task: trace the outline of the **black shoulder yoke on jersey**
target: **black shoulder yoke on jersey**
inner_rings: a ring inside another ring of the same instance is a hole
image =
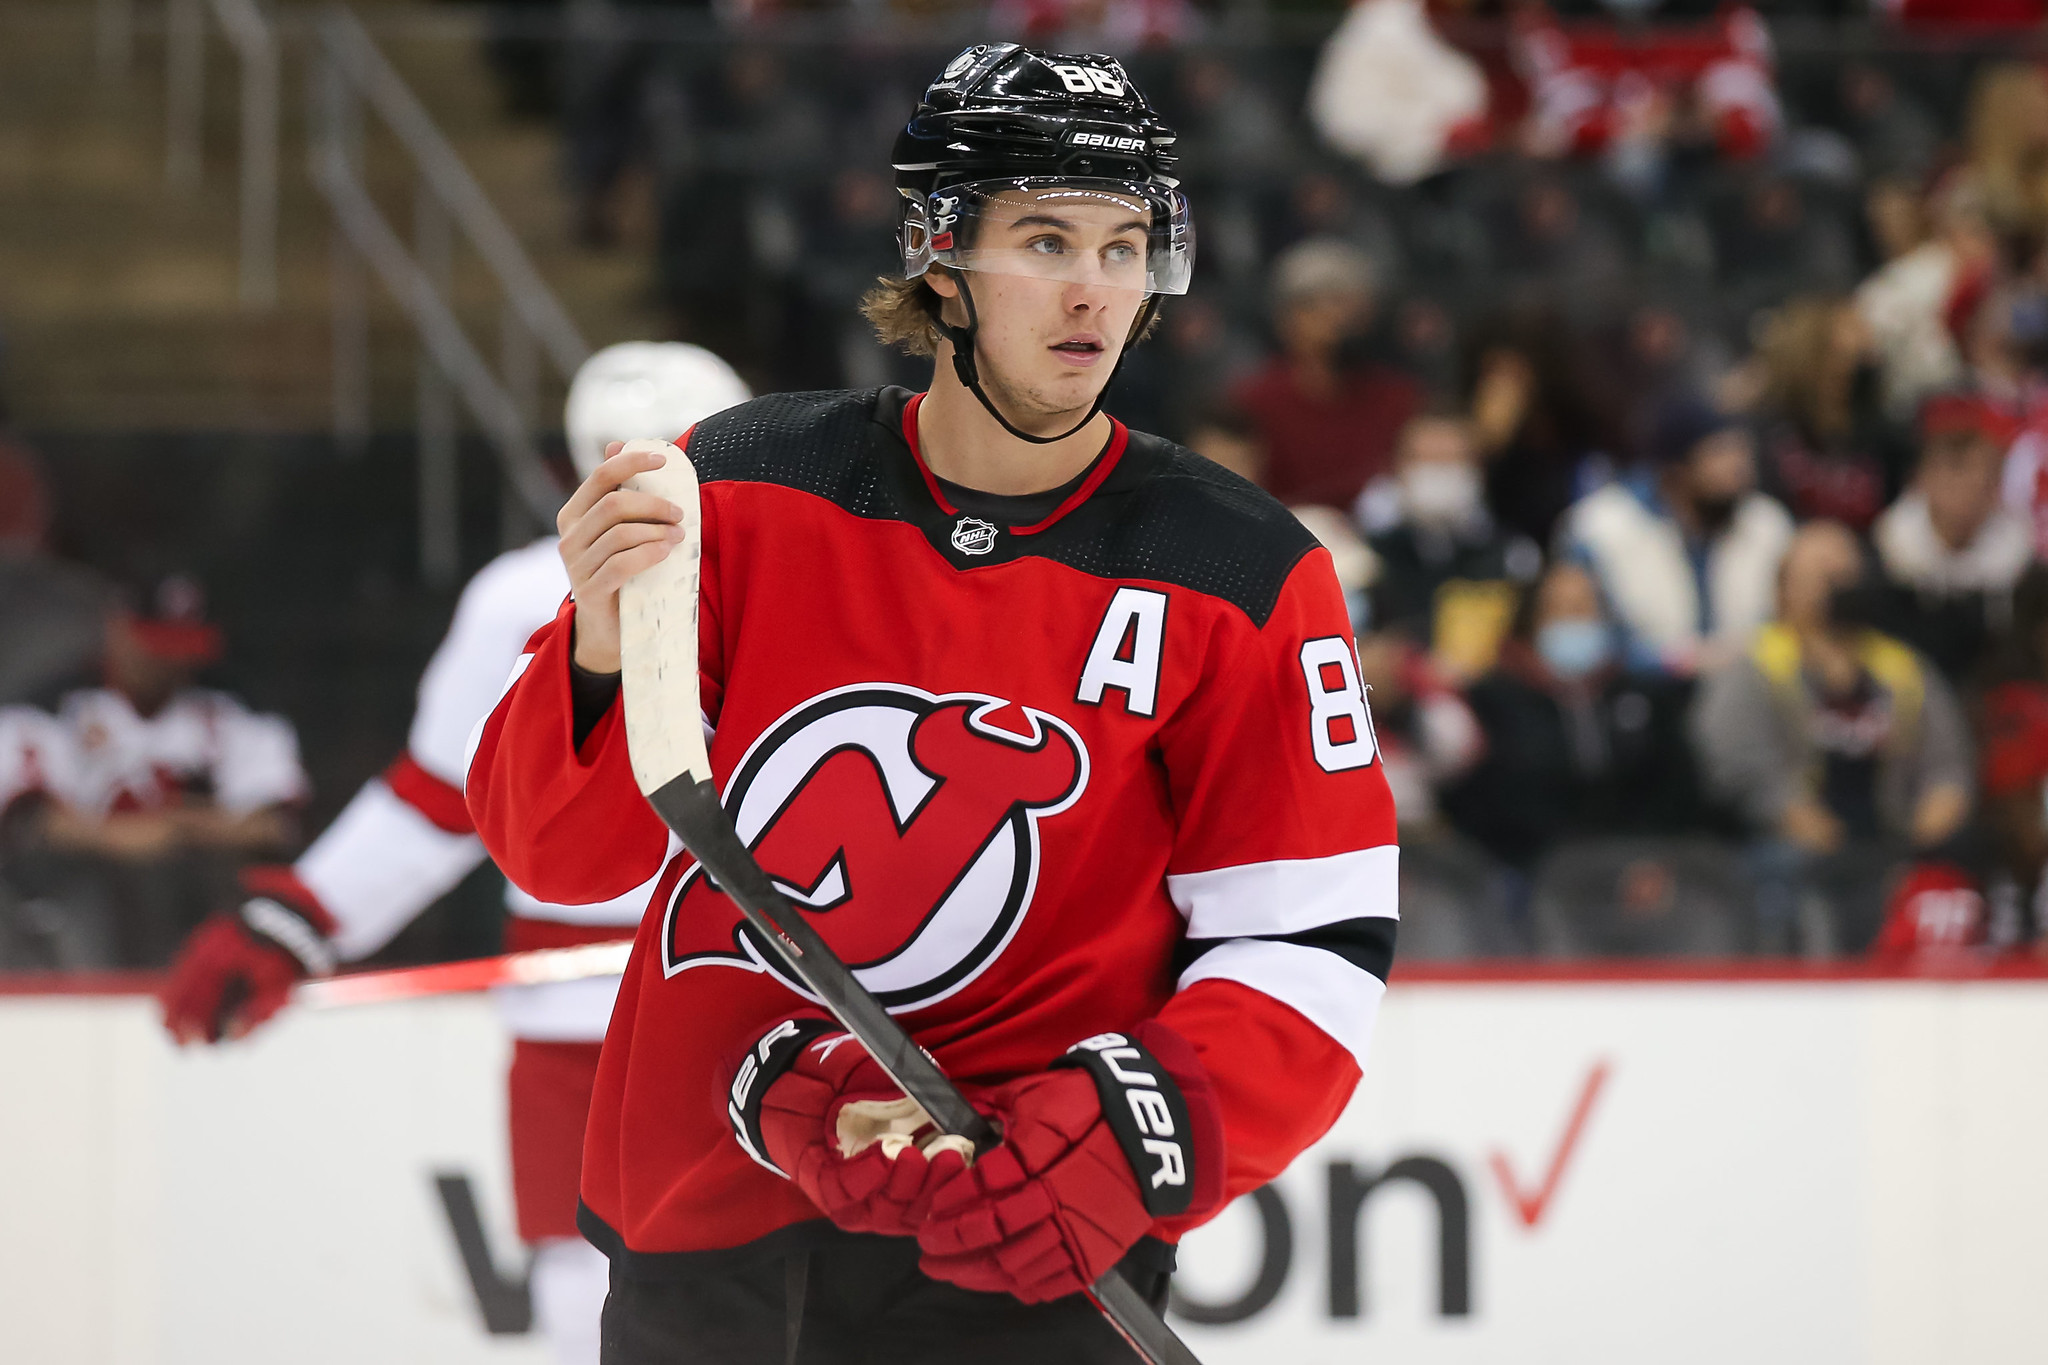
[[[702,482],[767,482],[822,497],[857,517],[911,522],[954,567],[968,570],[1036,555],[1099,577],[1163,582],[1230,602],[1263,628],[1292,569],[1319,542],[1285,507],[1249,482],[1162,438],[1133,431],[1115,469],[1088,500],[1043,529],[1019,532],[950,514],[935,503],[902,435],[902,412],[911,394],[893,387],[877,391],[826,391],[763,396],[700,421],[690,435],[688,453]],[[978,553],[968,554],[954,544],[964,520],[976,521]]]

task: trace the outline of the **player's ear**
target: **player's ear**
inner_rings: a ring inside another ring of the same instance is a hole
[[[927,310],[943,324],[953,327],[964,327],[968,321],[967,311],[961,297],[963,292],[960,280],[943,266],[932,265],[921,278],[931,292],[926,301]],[[934,348],[938,340],[934,337]]]

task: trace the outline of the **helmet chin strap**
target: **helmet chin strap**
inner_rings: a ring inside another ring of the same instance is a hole
[[[1043,445],[1056,443],[1074,435],[1088,425],[1099,412],[1130,350],[1130,342],[1126,342],[1112,371],[1084,418],[1068,430],[1055,436],[1039,436],[1020,430],[996,406],[982,387],[975,356],[978,318],[974,301],[963,271],[954,270],[951,274],[958,284],[968,319],[966,326],[960,328],[944,321],[939,304],[930,310],[934,324],[952,346],[954,368],[961,383],[970,390],[987,412],[1011,435],[1029,443]],[[1147,297],[1142,308],[1148,311],[1154,306],[1154,299]],[[1143,328],[1133,327],[1133,333]]]

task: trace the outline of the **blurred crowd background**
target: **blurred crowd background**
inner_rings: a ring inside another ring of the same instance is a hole
[[[1214,8],[1185,0],[923,0],[777,9],[533,0],[487,7],[478,24],[505,118],[553,129],[567,230],[584,253],[636,255],[667,335],[712,347],[762,390],[924,383],[929,367],[875,345],[854,303],[894,262],[889,138],[959,40],[1004,36],[1059,50],[1115,52],[1175,125],[1198,232],[1197,282],[1125,368],[1108,409],[1246,475],[1292,506],[1331,549],[1347,589],[1403,840],[1403,955],[1792,954],[1813,958],[2034,951],[2048,910],[2048,70],[2040,0],[1797,0],[1758,8],[1660,0]],[[118,458],[59,432],[12,431],[0,462],[0,969],[151,967],[228,894],[238,861],[285,854],[402,745],[408,692],[450,601],[409,578],[401,512],[375,486],[407,487],[402,451],[292,475],[291,440],[213,446],[190,432]],[[471,887],[393,946],[392,959],[486,951],[496,920],[488,890]],[[628,231],[634,193],[652,207],[652,234]],[[238,507],[263,535],[219,532]]]

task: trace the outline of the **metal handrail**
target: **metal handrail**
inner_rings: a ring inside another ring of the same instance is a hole
[[[590,352],[586,340],[539,275],[516,238],[420,102],[377,47],[359,18],[350,10],[336,5],[321,16],[317,29],[324,54],[342,68],[352,84],[378,113],[406,148],[422,176],[503,284],[509,302],[566,379]]]
[[[332,210],[336,236],[334,293],[337,433],[346,443],[368,435],[368,327],[361,268],[366,264],[396,300],[418,334],[423,352],[419,370],[420,550],[427,580],[451,585],[458,566],[454,403],[458,398],[489,440],[516,504],[543,526],[551,526],[563,495],[542,457],[533,429],[536,347],[567,380],[588,355],[590,347],[467,168],[352,12],[335,4],[315,22],[308,158],[309,176]],[[368,191],[360,171],[360,117],[364,107],[375,111],[406,152],[416,174],[415,243],[410,251]],[[471,242],[503,294],[501,378],[470,339],[447,298],[455,229]]]
[[[338,227],[374,270],[411,320],[440,370],[451,381],[502,456],[504,471],[527,508],[544,522],[551,522],[563,494],[546,472],[540,451],[519,413],[519,405],[474,347],[428,273],[414,260],[350,168],[346,154],[333,146],[315,147],[308,166],[315,183],[331,204]]]
[[[269,308],[277,298],[280,84],[280,54],[274,26],[253,0],[171,0],[167,12],[166,175],[173,187],[187,192],[198,189],[202,171],[206,16],[209,11],[238,55],[241,75],[240,236],[239,299],[246,305]],[[102,61],[120,60],[118,50],[103,52]],[[113,11],[125,18],[125,7]]]

